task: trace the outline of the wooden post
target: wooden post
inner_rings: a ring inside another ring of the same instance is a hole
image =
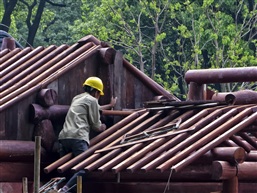
[[[222,193],[238,193],[238,178],[239,177],[235,176],[232,178],[224,181],[223,185],[223,189]]]
[[[23,193],[28,193],[28,182],[27,177],[23,177],[22,179],[22,183]]]
[[[37,96],[37,100],[39,103],[40,104],[44,107],[48,107],[53,105],[56,104],[57,98],[57,92],[55,90],[51,89],[44,89],[40,90],[40,91]]]
[[[190,82],[189,86],[188,99],[189,100],[194,100],[192,101],[199,100],[204,100],[204,86],[203,84],[199,84],[194,82]]]
[[[77,193],[82,193],[82,176],[77,176]]]
[[[41,138],[40,136],[36,136],[35,139],[35,144],[34,161],[34,193],[39,193],[40,181],[40,160],[41,144]]]

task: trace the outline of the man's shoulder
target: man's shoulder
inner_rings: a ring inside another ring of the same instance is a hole
[[[76,95],[73,99],[73,101],[83,101],[83,102],[87,101],[91,103],[92,102],[96,102],[97,104],[97,99],[92,96],[89,94],[85,92],[86,93],[82,93],[78,95]]]

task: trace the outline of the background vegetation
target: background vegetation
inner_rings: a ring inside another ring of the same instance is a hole
[[[160,0],[153,1],[145,0],[103,0],[99,1],[91,0],[3,0],[0,6],[0,14],[1,22],[0,29],[8,32],[24,46],[31,46],[35,47],[41,45],[46,46],[51,45],[72,44],[90,33],[102,41],[107,42],[116,49],[121,50],[126,58],[134,65],[181,99],[185,99],[187,91],[187,85],[184,81],[184,75],[187,70],[192,69],[255,66],[257,62],[256,57],[256,37],[257,5],[255,0]],[[215,89],[225,92],[246,88],[255,89],[254,84],[225,84],[218,87],[214,85]]]

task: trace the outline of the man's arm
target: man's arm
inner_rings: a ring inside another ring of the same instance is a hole
[[[100,110],[107,110],[111,109],[115,106],[117,99],[117,97],[113,98],[115,97],[112,97],[110,103],[102,106],[100,106]]]

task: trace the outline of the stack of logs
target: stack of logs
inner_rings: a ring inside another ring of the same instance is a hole
[[[59,118],[60,117],[64,117],[69,107],[67,106],[57,106],[59,107],[63,107],[64,110],[59,110],[54,107],[56,107],[57,99],[57,92],[52,89],[42,89],[38,94],[36,100],[38,104],[31,104],[30,107],[30,117],[35,125],[34,132],[34,136],[41,136],[41,144],[43,148],[45,148],[46,151],[51,152],[53,151],[54,144],[56,141],[56,137],[54,127],[52,123],[52,121]]]

